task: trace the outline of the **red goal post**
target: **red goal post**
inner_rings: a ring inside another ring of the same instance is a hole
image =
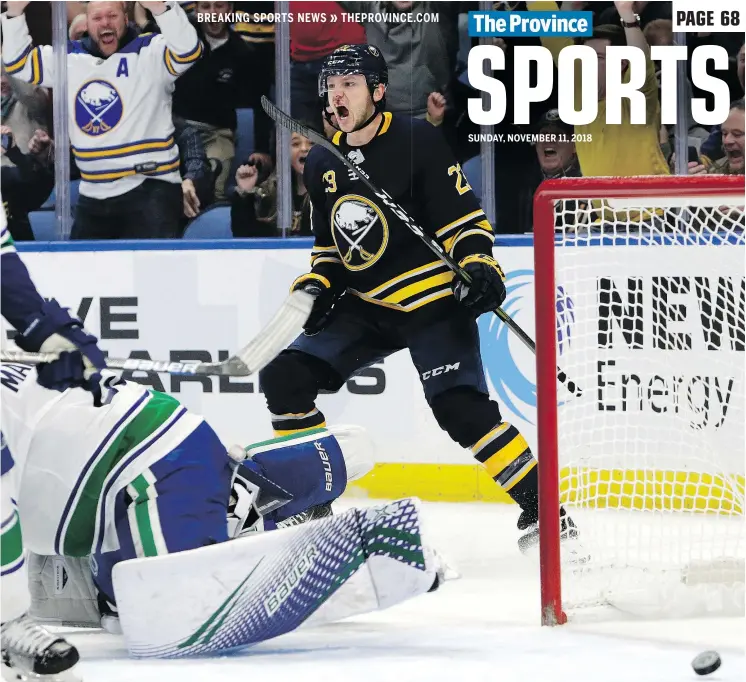
[[[632,206],[654,208],[662,197],[667,205],[690,206],[709,202],[710,206],[731,205],[744,207],[744,176],[695,176],[673,176],[586,178],[567,178],[545,181],[536,192],[534,199],[534,245],[537,388],[537,417],[539,472],[539,523],[541,530],[540,556],[542,625],[555,625],[565,623],[567,618],[564,612],[560,555],[560,474],[558,428],[558,393],[557,366],[563,364],[557,353],[557,322],[556,233],[557,209],[566,201],[591,201],[598,205],[617,200],[630,211]],[[570,368],[564,367],[570,379],[579,383],[582,390],[594,393],[595,385],[582,385],[582,377],[573,376]]]

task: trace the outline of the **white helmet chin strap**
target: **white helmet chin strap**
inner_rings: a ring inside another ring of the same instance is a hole
[[[356,132],[363,129],[369,125],[376,117],[380,113],[376,107],[373,113],[365,122],[358,126],[354,128],[351,132]]]

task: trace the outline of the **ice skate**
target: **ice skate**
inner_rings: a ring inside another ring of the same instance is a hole
[[[8,682],[79,682],[80,678],[72,671],[80,658],[77,649],[63,638],[53,634],[35,622],[26,614],[2,625],[0,632],[2,647],[2,679]]]
[[[560,507],[560,539],[563,549],[567,551],[570,563],[579,564],[586,563],[590,558],[580,543],[578,530],[576,525],[563,507]],[[525,531],[518,541],[519,550],[524,554],[528,554],[539,546],[539,527],[536,515],[523,511],[519,517],[517,525],[519,530]]]

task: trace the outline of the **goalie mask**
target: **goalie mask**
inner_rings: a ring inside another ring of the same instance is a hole
[[[230,538],[236,538],[254,532],[275,529],[275,523],[265,518],[293,499],[293,495],[268,479],[260,473],[259,466],[249,460],[247,460],[237,466],[234,474],[228,508],[228,534]]]

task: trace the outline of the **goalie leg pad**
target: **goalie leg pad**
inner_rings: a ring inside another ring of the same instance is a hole
[[[341,447],[347,473],[347,482],[358,480],[372,470],[375,460],[375,449],[372,439],[366,430],[360,426],[348,425],[334,425],[328,428]]]
[[[362,476],[372,468],[372,442],[363,428],[349,426],[318,430],[295,436],[279,438],[252,445],[247,448],[248,456],[261,467],[264,475],[288,491],[294,499],[276,511],[274,521],[280,522],[311,507],[335,500],[343,493],[349,480]],[[348,462],[351,468],[348,472]]]
[[[28,561],[29,569],[29,585],[32,601],[30,613],[32,617],[47,624],[70,627],[101,627],[101,617],[98,607],[98,594],[92,578],[90,565],[87,557],[82,558],[54,556],[45,556],[29,553]]]
[[[166,556],[121,562],[114,570],[114,581],[122,628],[129,651],[135,657],[181,657],[210,654],[243,647],[287,633],[301,626],[329,622],[390,606],[426,592],[434,585],[439,566],[421,533],[418,500],[408,499],[364,510],[353,509],[343,514],[277,531],[246,536],[226,543]]]
[[[355,426],[336,426],[329,429],[317,429],[312,432],[274,439],[243,448],[236,445],[229,449],[230,458],[239,463],[234,480],[231,502],[229,506],[229,534],[231,538],[253,531],[274,529],[289,519],[296,521],[308,510],[325,508],[344,491],[347,482],[358,479],[370,471],[373,465],[373,444],[365,429]]]
[[[254,462],[260,465],[265,476],[290,492],[293,499],[275,512],[277,522],[304,511],[310,507],[334,500],[344,492],[347,482],[347,475],[342,450],[334,437],[326,429],[312,431],[305,435],[301,434],[295,437],[274,439],[250,446],[247,451]]]
[[[179,446],[145,470],[117,495],[114,512],[114,520],[119,547],[112,551],[97,551],[92,554],[91,566],[96,584],[109,601],[116,603],[111,573],[118,562],[137,557],[149,557],[187,550],[228,540],[228,506],[235,463],[230,459],[224,446],[210,426],[203,422]]]

